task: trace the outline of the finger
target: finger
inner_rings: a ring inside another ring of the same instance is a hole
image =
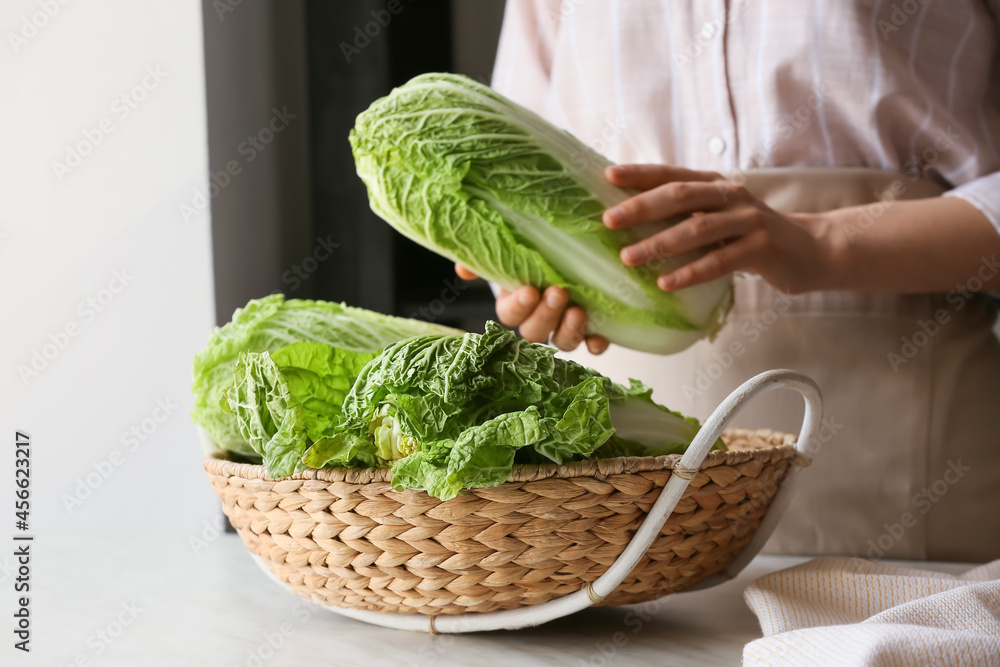
[[[596,335],[586,336],[586,344],[589,350],[592,354],[599,355],[605,352],[609,346],[609,341],[602,336]]]
[[[545,290],[542,299],[527,318],[522,322],[519,328],[521,335],[530,341],[537,342],[547,342],[551,333],[557,329],[569,300],[569,293],[563,288],[552,286]]]
[[[744,235],[753,228],[752,217],[740,211],[724,211],[704,214],[698,212],[682,222],[637,243],[622,249],[621,258],[626,265],[635,267],[644,265],[655,259],[669,257],[727,239]]]
[[[667,291],[681,289],[706,282],[741,269],[747,266],[763,252],[766,239],[765,234],[753,234],[715,250],[688,264],[658,278],[657,283],[660,288]]]
[[[617,186],[644,189],[652,188],[673,181],[712,181],[723,177],[716,172],[698,171],[674,166],[654,164],[625,164],[623,165],[611,165],[605,169],[605,176],[608,181]]]
[[[603,221],[608,228],[617,229],[627,228],[635,225],[657,221],[677,215],[689,215],[695,212],[709,212],[732,206],[738,203],[747,201],[748,197],[742,187],[725,181],[706,182],[675,181],[657,187],[637,195],[605,211]]]
[[[536,288],[529,286],[523,286],[511,292],[502,290],[496,301],[496,307],[497,315],[501,323],[511,328],[520,326],[531,314],[540,301],[541,295]]]
[[[455,272],[461,279],[466,280],[473,280],[478,278],[479,276],[463,265],[459,263],[455,263]]]
[[[584,340],[588,323],[586,312],[578,306],[570,306],[565,312],[559,325],[550,341],[557,348],[564,351],[571,351],[577,348]]]

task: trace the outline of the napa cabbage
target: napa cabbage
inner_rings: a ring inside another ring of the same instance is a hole
[[[371,208],[405,236],[510,290],[522,285],[565,287],[574,302],[588,310],[590,333],[603,335],[612,342],[638,350],[665,354],[679,351],[720,329],[731,305],[732,279],[727,277],[668,293],[657,288],[656,277],[701,256],[702,251],[684,253],[644,267],[629,267],[620,262],[620,249],[680,221],[675,219],[624,230],[609,230],[602,222],[603,211],[638,193],[611,185],[603,175],[610,162],[571,135],[480,83],[455,74],[424,74],[391,92],[359,115],[350,137],[358,174],[367,186]]]
[[[245,353],[274,352],[293,343],[321,343],[342,349],[341,359],[349,352],[373,353],[379,351],[386,345],[409,337],[433,333],[457,333],[455,329],[417,320],[384,315],[368,310],[326,301],[286,299],[280,293],[251,301],[235,311],[232,320],[222,327],[214,329],[207,344],[195,357],[193,367],[193,390],[195,402],[192,418],[219,448],[252,457],[263,457],[262,442],[247,437],[249,431],[242,430],[225,394],[234,381],[234,364],[241,363],[240,355]],[[257,366],[257,372],[271,371],[269,366]]]
[[[498,323],[488,322],[484,333],[418,336],[389,345],[363,367],[324,433],[305,452],[301,460],[307,467],[342,466],[356,467],[391,466],[394,489],[422,489],[442,500],[453,498],[464,489],[495,486],[507,481],[516,463],[556,463],[619,456],[650,456],[683,453],[699,430],[700,423],[653,402],[650,388],[634,380],[627,387],[575,362],[555,357],[553,348],[521,339]]]

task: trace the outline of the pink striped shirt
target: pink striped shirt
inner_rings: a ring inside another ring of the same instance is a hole
[[[493,79],[495,89],[565,128],[616,162],[672,163],[692,168],[728,172],[759,167],[816,166],[871,167],[933,177],[982,211],[1000,232],[1000,0],[508,0]]]

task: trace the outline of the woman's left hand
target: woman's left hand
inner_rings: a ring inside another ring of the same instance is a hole
[[[685,217],[681,222],[623,250],[620,256],[626,265],[636,267],[699,248],[705,249],[706,254],[684,266],[658,277],[658,286],[665,290],[675,290],[706,282],[735,271],[744,271],[757,274],[778,290],[793,294],[825,288],[833,268],[831,222],[821,214],[784,214],[776,212],[751,194],[741,185],[725,179],[719,173],[692,170],[662,165],[629,164],[608,167],[604,175],[613,185],[645,191],[605,211],[603,221],[610,229],[622,229],[679,215]]]

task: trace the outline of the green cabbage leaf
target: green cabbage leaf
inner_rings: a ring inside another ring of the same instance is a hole
[[[732,302],[732,279],[725,277],[685,289],[665,293],[656,286],[657,276],[700,257],[701,251],[685,253],[643,267],[629,268],[620,261],[620,249],[680,221],[675,219],[624,230],[609,230],[602,222],[603,211],[637,193],[611,185],[602,174],[609,161],[566,132],[472,79],[452,74],[424,74],[403,85],[359,115],[350,136],[358,174],[366,184],[372,209],[402,234],[449,259],[463,263],[482,276],[510,290],[521,285],[565,287],[574,302],[588,310],[590,332],[632,349],[665,354],[679,351],[720,329]]]
[[[355,352],[321,343],[300,342],[284,347],[272,353],[241,353],[233,370],[234,384],[225,390],[226,406],[236,417],[241,436],[262,459],[272,477],[288,476],[306,469],[301,459],[308,446],[315,442],[340,414],[343,401],[363,367],[377,355],[373,353]]]
[[[554,357],[554,348],[526,341],[500,325],[489,321],[483,334],[420,336],[389,345],[361,370],[336,417],[325,432],[304,454],[303,463],[312,469],[331,465],[361,467],[392,466],[394,489],[422,489],[441,499],[453,498],[464,489],[499,485],[508,479],[515,463],[559,463],[608,456],[646,456],[683,452],[698,431],[699,424],[652,402],[650,388],[634,381],[627,388],[577,363]]]
[[[195,357],[193,367],[194,410],[191,416],[219,448],[254,458],[261,456],[260,446],[245,437],[224,393],[234,382],[234,368],[243,353],[274,352],[293,343],[307,342],[321,343],[348,351],[373,353],[380,351],[387,344],[417,335],[457,333],[456,329],[411,319],[387,316],[367,310],[324,301],[286,299],[279,293],[253,300],[244,307],[236,310],[231,321],[221,328],[214,329],[207,344]],[[256,370],[263,373],[267,363]]]

